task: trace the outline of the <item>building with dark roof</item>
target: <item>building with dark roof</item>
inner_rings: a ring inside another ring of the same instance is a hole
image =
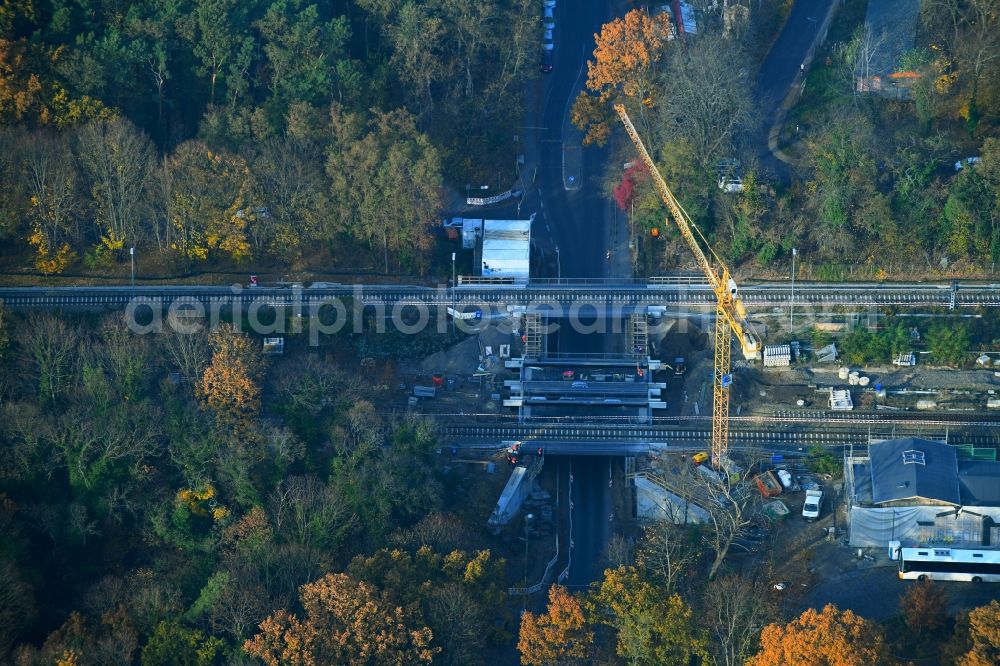
[[[958,461],[958,479],[960,487],[961,504],[967,506],[1000,506],[1000,462],[971,460],[972,461]]]
[[[872,482],[872,500],[873,504],[902,506],[936,504],[955,506],[961,504],[956,451],[953,447],[944,443],[910,437],[869,445],[870,471]]]
[[[903,546],[947,544],[959,547],[1000,547],[1000,461],[969,458],[969,451],[959,456],[959,449],[944,442],[908,437],[899,439],[869,443],[867,452],[849,455],[845,460],[845,494],[847,502],[851,546],[886,546],[889,541],[900,541]]]
[[[869,92],[896,99],[910,99],[911,87],[920,76],[916,71],[909,71],[902,67],[903,56],[914,48],[921,0],[869,0],[865,22],[865,31],[858,49],[855,70],[855,85],[858,92]]]

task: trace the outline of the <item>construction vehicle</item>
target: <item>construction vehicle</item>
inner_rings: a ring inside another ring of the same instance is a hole
[[[732,335],[736,337],[746,358],[755,360],[761,356],[762,341],[750,324],[736,284],[726,265],[714,251],[670,190],[644,145],[622,104],[616,104],[615,108],[628,133],[682,236],[694,256],[699,267],[708,280],[716,298],[713,393],[713,422],[711,444],[711,462],[716,469],[724,468],[729,436],[729,397],[732,380],[730,354]],[[699,237],[714,261],[709,260],[699,243]]]

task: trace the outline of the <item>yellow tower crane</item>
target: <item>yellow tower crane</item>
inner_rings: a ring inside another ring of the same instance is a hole
[[[711,444],[712,464],[717,468],[722,466],[728,447],[729,419],[729,396],[732,377],[730,359],[731,337],[735,335],[746,359],[757,359],[761,351],[761,340],[748,321],[746,310],[738,294],[738,289],[725,264],[712,249],[670,190],[645,147],[622,104],[616,104],[615,109],[620,117],[630,138],[635,145],[676,225],[710,284],[717,300],[716,306],[713,393],[713,422]],[[715,268],[702,249],[696,237],[695,231],[720,269]]]

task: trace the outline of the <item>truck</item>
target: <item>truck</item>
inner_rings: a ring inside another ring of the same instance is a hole
[[[823,493],[822,489],[812,489],[806,491],[805,501],[802,512],[803,518],[807,521],[814,521],[819,517],[822,505]]]

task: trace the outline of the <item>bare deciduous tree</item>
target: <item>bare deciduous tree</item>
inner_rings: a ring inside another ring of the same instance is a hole
[[[206,332],[187,333],[176,331],[174,326],[168,326],[165,342],[166,353],[184,381],[193,382],[198,380],[208,365],[211,358],[211,350]]]
[[[142,232],[142,220],[147,214],[150,178],[156,165],[153,146],[147,137],[126,119],[114,118],[107,120],[95,120],[82,127],[78,133],[79,159],[88,177],[90,190],[96,205],[97,213],[95,221],[104,247],[112,251],[121,251],[127,243],[136,243]]]
[[[681,585],[681,580],[691,572],[692,566],[699,556],[698,550],[692,540],[690,527],[665,521],[657,521],[645,527],[643,536],[638,545],[636,559],[644,571],[661,583],[668,592],[676,592]]]
[[[691,478],[700,495],[705,498],[703,505],[708,515],[707,526],[704,536],[705,543],[711,548],[715,555],[708,576],[710,580],[714,578],[730,550],[734,540],[738,537],[752,524],[758,515],[760,504],[760,497],[747,481],[731,482],[725,478],[713,478],[703,474],[692,474]]]
[[[46,312],[28,320],[19,339],[30,357],[34,362],[38,380],[38,392],[44,402],[53,403],[68,390],[75,371],[75,361],[78,338],[76,331],[63,320]]]
[[[664,92],[656,103],[658,118],[654,125],[658,135],[666,139],[686,139],[694,146],[699,160],[706,164],[723,155],[734,153],[744,137],[755,129],[756,111],[751,94],[752,85],[750,68],[741,68],[736,64],[750,60],[735,40],[706,35],[684,49],[669,49],[667,66],[658,83]],[[654,139],[654,145],[662,145],[664,141]]]
[[[765,581],[760,578],[751,578],[735,575],[727,575],[710,582],[706,588],[701,617],[714,639],[709,644],[718,666],[740,666],[754,653],[761,628],[776,617],[776,609]]]

